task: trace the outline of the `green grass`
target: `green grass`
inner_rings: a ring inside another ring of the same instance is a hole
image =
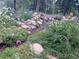
[[[61,22],[57,22],[57,23],[52,24],[54,25],[49,26],[49,27],[46,32],[41,32],[34,34],[36,35],[29,36],[28,40],[33,41],[31,42],[36,42],[37,44],[37,42],[41,44],[42,44],[45,49],[45,51],[49,52],[48,53],[56,56],[60,59],[78,59],[79,57],[79,52],[78,54],[79,50],[79,26],[78,28],[79,25],[72,22],[63,22],[65,23]]]

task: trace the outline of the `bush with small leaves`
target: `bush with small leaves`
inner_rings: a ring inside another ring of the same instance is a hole
[[[0,59],[33,59],[34,57],[34,55],[31,51],[29,46],[25,44],[21,45],[16,48],[16,47],[11,48],[7,48],[2,52],[0,54]]]
[[[4,9],[0,10],[2,13],[0,13],[0,28],[5,28],[3,27],[8,28],[9,28],[9,27],[17,25],[17,20],[16,22],[15,17],[12,17],[14,16],[9,14],[11,14],[8,10]]]
[[[33,42],[39,43],[43,45],[46,51],[50,52],[49,53],[58,57],[61,59],[78,59],[79,54],[76,52],[79,52],[79,26],[78,28],[79,25],[72,22],[66,21],[68,22],[59,22],[52,24],[54,25],[48,26],[50,27],[46,30],[48,31],[42,32],[40,32],[36,34],[29,37],[28,39]]]
[[[0,37],[2,41],[3,42],[7,44],[8,46],[12,46],[16,45],[16,42],[17,40],[26,41],[28,36],[27,31],[27,30],[22,28],[20,29],[16,28],[18,27],[9,27],[11,28],[6,28],[1,30],[0,33]]]
[[[26,41],[28,36],[27,31],[28,30],[21,28],[23,29],[19,29],[16,33],[15,35],[17,39],[24,41]]]

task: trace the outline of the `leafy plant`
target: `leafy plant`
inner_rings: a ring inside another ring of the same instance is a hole
[[[27,14],[22,14],[20,17],[21,21],[27,20],[31,18],[31,16]]]
[[[20,46],[16,48],[16,47],[11,48],[7,48],[2,52],[0,54],[0,59],[33,59],[34,57],[34,55],[31,51],[29,46],[25,44],[21,45]]]
[[[16,33],[15,35],[17,39],[26,41],[28,36],[26,29],[19,29]]]
[[[7,48],[1,53],[0,54],[1,59],[9,59],[7,58],[12,59],[13,59],[14,56],[16,52],[16,49],[14,48]]]
[[[27,45],[25,44],[20,46],[17,48],[18,54],[19,52],[20,59],[33,59],[34,57],[34,55],[30,49],[31,48]]]
[[[29,37],[28,39],[32,41],[32,42],[36,42],[40,43],[44,46],[45,50],[49,52],[49,53],[58,57],[61,59],[78,59],[79,54],[75,54],[78,52],[79,52],[78,48],[79,50],[79,45],[78,47],[79,43],[79,29],[78,25],[72,22],[58,22],[56,23],[52,24],[54,25],[48,26],[50,27],[46,30],[48,31],[38,33]]]
[[[17,20],[16,22],[15,17],[13,17],[12,13],[11,13],[6,9],[2,9],[0,12],[1,12],[0,15],[0,28],[4,28],[5,27],[6,28],[17,25]]]
[[[0,37],[3,43],[5,43],[10,46],[11,46],[15,45],[16,39],[15,34],[18,29],[16,28],[18,27],[13,26],[15,27],[7,28],[0,29]]]
[[[16,43],[16,37],[12,36],[7,36],[3,42],[7,44],[9,46],[14,46]]]
[[[9,45],[10,46],[14,46],[15,45],[17,40],[26,41],[28,36],[27,31],[27,30],[22,28],[20,29],[16,28],[18,27],[13,26],[13,27],[1,29],[0,31],[0,35],[1,41]]]

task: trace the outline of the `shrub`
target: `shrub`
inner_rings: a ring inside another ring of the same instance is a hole
[[[33,59],[34,57],[34,55],[31,51],[29,46],[25,44],[20,46],[17,48],[18,53],[20,57],[20,59]]]
[[[28,36],[26,29],[19,29],[16,33],[15,35],[17,39],[24,41],[26,41]]]
[[[18,29],[18,28],[14,26],[15,27],[6,28],[1,30],[0,33],[0,37],[2,41],[10,46],[14,46],[15,45],[17,40],[26,41],[27,37],[28,37],[27,32],[27,30],[22,28],[20,29]]]
[[[26,20],[31,18],[32,17],[26,14],[23,14],[21,17],[21,19]]]
[[[7,46],[9,46],[10,47],[15,45],[16,43],[16,37],[12,36],[7,36],[3,42],[7,44]]]
[[[4,28],[0,30],[0,37],[3,42],[4,43],[5,43],[10,46],[11,46],[15,45],[16,39],[15,34],[17,30],[18,32],[17,27],[14,26],[9,28]]]
[[[0,59],[13,59],[13,58],[16,53],[16,49],[14,48],[7,48],[2,52],[0,54]]]
[[[1,9],[3,10],[0,10],[2,13],[0,13],[0,28],[2,28],[6,27],[7,28],[12,26],[17,25],[17,21],[14,19],[16,18],[9,14],[13,14],[11,13],[7,10],[5,9]]]
[[[31,36],[27,39],[31,40],[33,42],[37,42],[42,44],[44,47],[46,51],[50,52],[50,54],[52,54],[60,58],[61,59],[78,59],[79,54],[76,53],[79,52],[78,48],[79,50],[79,45],[78,47],[79,43],[79,29],[78,25],[73,23],[74,22],[67,22],[61,23],[63,22],[58,22],[56,23],[52,24],[54,25],[49,26],[49,27],[46,32],[41,32]]]
[[[22,45],[16,48],[15,47],[13,48],[7,48],[2,52],[0,54],[0,59],[33,59],[34,57],[34,55],[30,50],[29,46],[28,46],[25,44]]]
[[[25,13],[23,12],[21,13],[20,18],[21,21],[25,21],[32,18],[32,13],[31,15],[29,11]]]

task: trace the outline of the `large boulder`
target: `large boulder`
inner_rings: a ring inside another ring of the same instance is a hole
[[[41,44],[37,43],[35,43],[32,45],[32,49],[35,54],[41,54],[44,50],[44,49]]]
[[[51,55],[47,55],[48,59],[58,59],[58,58]]]

